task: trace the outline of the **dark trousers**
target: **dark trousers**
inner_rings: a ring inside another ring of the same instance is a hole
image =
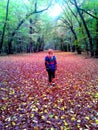
[[[52,78],[55,78],[55,71],[51,71],[49,70],[47,71],[48,73],[48,81],[51,82],[52,82]]]

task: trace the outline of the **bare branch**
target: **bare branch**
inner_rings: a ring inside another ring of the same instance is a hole
[[[37,1],[35,4],[35,13],[37,10]]]
[[[80,26],[81,24],[77,16],[70,7],[68,3],[67,4],[67,5],[69,9],[78,22],[79,24]]]
[[[98,17],[95,16],[91,14],[83,9],[79,8],[79,9],[92,17],[98,20]]]
[[[68,14],[67,14],[65,9],[63,8],[62,8],[70,24],[71,23],[72,23],[71,19],[70,19]]]
[[[69,27],[70,25],[70,24],[67,20],[62,17],[60,20],[64,23],[68,25]]]
[[[72,5],[76,5],[70,0],[69,1]]]

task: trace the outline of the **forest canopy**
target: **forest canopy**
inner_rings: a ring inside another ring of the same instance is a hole
[[[85,0],[87,1],[81,0],[28,0],[16,0],[18,1],[10,0],[0,0],[0,53],[12,54],[13,53],[31,52],[35,52],[42,51],[49,48],[58,49],[64,51],[76,51],[80,54],[85,51],[92,56],[98,56],[98,4],[98,0]]]

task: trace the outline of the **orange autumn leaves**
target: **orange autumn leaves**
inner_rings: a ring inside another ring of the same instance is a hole
[[[10,56],[0,57],[0,111],[0,129],[30,129],[39,130],[44,129],[56,130],[85,129],[98,129],[98,115],[97,111],[98,99],[98,59],[85,59],[84,57],[76,55],[72,53],[67,53],[63,52],[55,53],[57,60],[58,66],[57,64],[56,79],[56,85],[52,88],[49,87],[47,83],[47,75],[44,64],[44,58],[47,53],[40,53],[17,55]]]

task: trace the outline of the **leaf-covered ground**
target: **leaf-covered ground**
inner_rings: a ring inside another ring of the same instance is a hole
[[[71,53],[57,52],[55,54],[57,58],[58,67],[56,73],[56,80],[57,84],[52,88],[48,87],[47,75],[44,64],[44,58],[47,53],[43,53],[28,54],[0,57],[0,130],[97,130],[98,128],[98,59],[89,58],[87,59],[82,56],[76,55]]]

